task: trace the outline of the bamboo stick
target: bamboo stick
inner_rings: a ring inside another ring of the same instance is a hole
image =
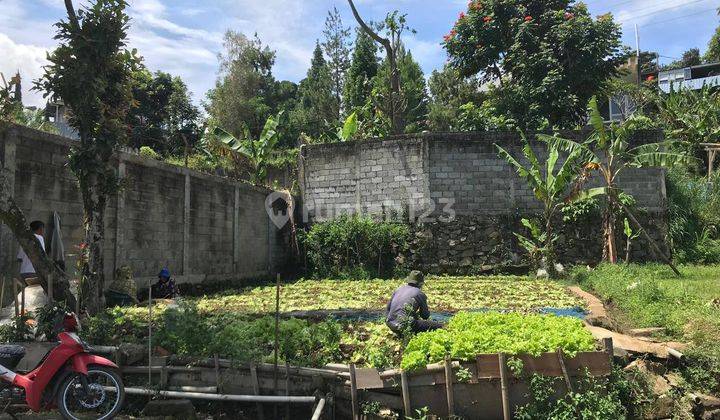
[[[18,296],[18,290],[17,286],[18,284],[18,280],[14,278],[12,282],[13,284],[14,305],[15,309],[15,317],[18,317],[20,313],[19,304],[17,294]]]
[[[290,395],[290,374],[289,365],[287,361],[285,363],[286,370],[285,387],[285,395],[288,396]],[[290,420],[290,414],[291,416],[290,407],[290,403],[286,404],[286,416],[287,420]]]
[[[501,392],[503,412],[503,420],[511,420],[510,411],[509,391],[507,371],[506,356],[503,352],[498,354],[498,359],[501,381]]]
[[[322,415],[324,407],[326,402],[325,398],[320,398],[320,399],[317,404],[313,413],[311,420],[319,420],[321,415]]]
[[[276,289],[275,322],[274,349],[274,360],[273,383],[274,395],[278,395],[278,368],[279,346],[279,323],[280,301],[280,282],[281,278],[279,272],[276,277]],[[274,407],[274,418],[277,419],[278,417],[278,408],[276,404]]]
[[[567,392],[573,392],[573,388],[571,380],[567,370],[566,365],[564,359],[564,354],[562,348],[558,348],[557,353],[558,361],[565,381],[567,388]]]
[[[177,398],[202,399],[206,400],[217,401],[247,402],[266,403],[273,403],[312,404],[316,402],[315,396],[267,396],[245,395],[214,394],[206,393],[185,392],[175,391],[157,391],[152,389],[136,388],[125,388],[126,394],[133,395],[164,396],[162,397]],[[111,390],[114,390],[114,387],[107,387]]]
[[[4,303],[5,285],[5,276],[3,275],[4,276],[0,276],[1,281],[0,292],[0,306],[1,304],[3,308],[4,307]]]
[[[452,362],[449,356],[446,356],[445,360],[445,364],[444,368],[445,372],[446,392],[448,409],[448,415],[450,418],[454,417],[455,413],[454,393],[453,384],[453,377]]]
[[[21,289],[21,305],[20,314],[23,315],[25,314],[26,292],[26,285],[24,282],[19,284],[19,285]]]
[[[411,397],[409,389],[409,382],[407,374],[404,370],[401,373],[401,384],[403,404],[404,410],[405,418],[409,418],[412,414],[411,403]]]
[[[351,392],[352,414],[353,420],[360,420],[359,413],[359,408],[358,393],[356,375],[356,369],[355,364],[350,364],[350,378]]]
[[[260,395],[260,389],[259,382],[256,365],[253,363],[251,363],[250,368],[251,377],[254,395]],[[258,411],[258,419],[264,420],[263,406],[258,402],[256,407]]]

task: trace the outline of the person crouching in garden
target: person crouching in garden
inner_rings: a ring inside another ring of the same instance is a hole
[[[424,283],[424,276],[422,272],[418,271],[412,271],[406,279],[406,284],[403,285],[396,289],[387,305],[386,312],[386,323],[389,328],[398,335],[402,336],[408,329],[414,333],[430,331],[442,328],[444,324],[429,320],[430,314],[427,301],[427,297],[422,290]]]
[[[152,286],[152,299],[174,299],[177,294],[177,289],[174,280],[172,280],[169,270],[167,268],[163,268],[158,275],[158,282]]]

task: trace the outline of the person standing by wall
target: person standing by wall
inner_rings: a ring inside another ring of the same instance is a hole
[[[37,277],[35,270],[29,258],[22,248],[18,251],[17,258],[20,263],[20,279],[27,282],[27,279]],[[30,223],[30,228],[39,242],[44,252],[45,248],[44,234],[45,226],[43,222],[38,220],[36,220]]]

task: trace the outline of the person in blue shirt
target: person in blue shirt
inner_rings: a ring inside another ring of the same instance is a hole
[[[444,324],[429,320],[430,314],[427,301],[427,297],[422,290],[424,283],[424,276],[422,272],[418,271],[412,271],[406,280],[405,284],[396,289],[386,307],[386,325],[394,332],[400,336],[409,329],[411,331],[416,333],[430,331],[442,328]]]
[[[171,277],[170,271],[166,268],[163,268],[158,275],[158,282],[152,286],[152,297],[155,299],[174,299],[177,294],[177,289],[174,281]]]

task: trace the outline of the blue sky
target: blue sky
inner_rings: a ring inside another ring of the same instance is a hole
[[[130,46],[138,49],[150,70],[162,70],[182,77],[188,84],[197,103],[205,97],[205,92],[214,85],[218,71],[217,54],[222,50],[222,35],[225,30],[231,29],[251,35],[255,32],[278,53],[274,73],[277,78],[298,81],[303,78],[309,64],[315,40],[321,37],[326,12],[335,5],[339,9],[347,25],[355,24],[347,3],[340,0],[129,0],[131,17]],[[612,12],[623,27],[625,44],[635,46],[634,24],[639,24],[642,49],[659,51],[666,63],[690,47],[699,47],[703,52],[720,19],[714,10],[720,5],[719,0],[586,0],[593,15]],[[44,101],[39,93],[29,91],[29,81],[39,76],[46,54],[55,44],[53,23],[64,16],[63,0],[0,0],[0,71],[7,75],[19,69],[26,83],[24,87],[27,105],[40,105]],[[418,33],[404,39],[426,73],[443,66],[446,56],[439,43],[467,4],[467,0],[355,0],[360,11],[368,20],[381,20],[388,11],[396,9],[408,14],[408,22]]]

